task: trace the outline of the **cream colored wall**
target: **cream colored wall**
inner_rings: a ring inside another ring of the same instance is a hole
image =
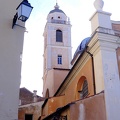
[[[101,10],[102,11],[96,11],[96,13],[92,16],[91,21],[92,32],[93,36],[92,35],[93,40],[91,41],[92,45],[88,47],[93,47],[94,51],[91,50],[95,57],[94,57],[96,61],[95,62],[95,71],[96,71],[95,75],[96,79],[95,78],[96,84],[100,83],[99,82],[101,78],[101,84],[100,84],[99,88],[97,84],[97,86],[99,89],[100,92],[100,89],[105,91],[105,101],[107,120],[118,120],[120,117],[119,110],[120,112],[120,107],[119,103],[120,95],[118,91],[120,91],[120,80],[119,76],[118,63],[117,59],[116,50],[119,46],[119,32],[113,30],[118,30],[119,26],[112,24],[119,24],[119,22],[114,22],[110,20],[111,13],[108,13]],[[100,49],[96,51],[95,50],[95,49],[96,47]],[[101,85],[102,84],[104,84],[104,89],[103,89],[103,85]],[[102,70],[96,70],[100,68]],[[99,53],[96,56],[95,53],[96,52],[96,54]],[[93,32],[96,30],[96,33]],[[99,28],[99,29],[97,28],[98,26]],[[102,79],[103,77],[103,81]],[[101,77],[100,76],[101,74]]]
[[[118,111],[120,111],[120,107],[119,103],[120,95],[118,91],[120,91],[120,82],[118,68],[116,53],[116,50],[112,48],[108,48],[106,51],[106,49],[102,49],[102,54],[103,60],[102,58],[103,66],[103,71],[104,71],[103,73],[104,77],[105,93],[106,111],[107,109],[107,119],[110,120],[116,119],[116,120],[120,118],[120,115]],[[116,106],[118,107],[115,107]]]
[[[16,12],[16,9],[19,4],[20,4],[21,0],[9,0],[11,1],[5,0],[0,0],[0,11],[1,15],[0,20],[0,120],[14,120],[18,118],[18,112],[19,90],[21,75],[21,68],[20,55],[22,52],[23,46],[24,32],[24,28],[19,28],[21,27],[15,26],[13,30],[12,27],[12,20]]]
[[[47,89],[49,90],[49,95],[52,96],[54,92],[54,82],[53,78],[54,70],[52,69],[48,71],[50,72],[47,73],[46,79],[44,79],[43,88],[43,93],[44,97],[45,97]]]
[[[89,44],[89,47],[93,49],[89,50],[92,52],[94,56],[95,74],[95,80],[97,91],[97,93],[104,90],[105,92],[105,100],[107,116],[107,120],[111,120],[120,118],[119,112],[116,112],[120,110],[119,101],[120,95],[118,91],[120,91],[120,84],[119,75],[117,59],[116,52],[117,47],[118,49],[119,43],[118,44],[119,37],[116,36],[108,33],[106,34],[104,31],[104,34],[99,32],[95,34],[92,40]],[[110,31],[105,31],[107,32],[109,32]],[[93,44],[93,48],[92,46]],[[116,106],[118,107],[115,107]]]
[[[99,27],[102,27],[110,29],[112,29],[112,27],[110,19],[111,13],[106,12],[102,11],[96,11],[90,19],[92,27],[91,26],[92,30],[92,33],[96,31],[95,30]],[[105,22],[106,21],[108,22]]]
[[[71,67],[70,63],[72,59],[72,54],[71,39],[71,25],[61,24],[59,24],[47,23],[47,25],[44,32],[44,37],[46,41],[46,33],[47,35],[47,47],[44,48],[44,59],[45,57],[44,61],[46,58],[46,70],[47,70],[51,69],[55,67],[60,68],[58,67],[63,68],[70,69]],[[62,30],[63,34],[63,42],[59,43],[61,42],[56,42],[56,30],[58,29]],[[63,55],[63,62],[64,64],[59,66],[56,62],[57,62],[57,55],[59,54]],[[44,73],[45,75],[45,70]],[[45,61],[44,62],[45,64]]]
[[[48,38],[47,43],[47,44],[59,46],[64,46],[71,47],[71,25],[65,24],[61,24],[47,23],[47,25],[45,29],[45,34],[47,31],[47,40]],[[58,29],[62,30],[63,34],[63,37],[64,41],[62,43],[56,42],[56,30],[58,30]]]
[[[44,65],[43,82],[44,86],[43,87],[43,95],[44,97],[48,88],[51,96],[53,96],[58,88],[56,87],[59,87],[61,82],[62,82],[65,77],[67,73],[65,71],[65,75],[63,74],[64,77],[60,77],[58,80],[59,85],[55,86],[56,83],[53,82],[56,81],[54,74],[53,76],[54,70],[51,69],[56,68],[69,69],[71,68],[71,64],[70,63],[72,59],[72,55],[71,38],[71,25],[67,22],[66,15],[62,13],[57,12],[54,14],[49,14],[48,17],[47,22],[45,27],[43,37],[44,35],[44,44],[45,42],[44,49]],[[56,23],[51,23],[51,17],[58,18],[59,14],[63,20],[66,21],[66,23],[62,24]],[[63,35],[63,42],[56,42],[56,30],[58,30],[58,29],[62,31]],[[58,55],[62,55],[62,63],[60,66],[57,62],[58,58]],[[61,75],[60,71],[59,74]],[[64,72],[63,70],[62,72]],[[58,73],[57,74],[58,76]]]
[[[65,48],[67,49],[63,48],[57,47],[59,48],[52,48],[51,53],[52,51],[52,55],[51,59],[52,57],[51,63],[52,61],[52,67],[54,68],[58,68],[69,69],[69,64],[71,64],[67,61],[69,61],[68,55],[68,51],[69,52],[67,48]],[[58,55],[62,55],[62,64],[58,64],[58,63],[57,59]]]
[[[88,45],[89,47],[89,51],[92,55],[93,53],[94,64],[95,78],[96,92],[97,93],[98,93],[104,90],[104,85],[103,72],[103,68],[102,64],[103,66],[102,61],[102,54],[100,50],[101,46],[100,48],[100,44],[97,37],[98,37],[96,33],[92,38]]]
[[[97,54],[94,55],[94,61],[95,75],[95,79],[96,89],[96,93],[99,93],[104,90],[104,84],[103,75],[103,71],[102,58],[101,51],[98,51]]]
[[[55,94],[62,83],[66,77],[69,71],[70,70],[54,70],[54,94]]]
[[[46,95],[47,88],[49,91],[49,96],[53,96],[56,92],[59,87],[65,78],[68,73],[68,70],[62,70],[53,69],[49,70],[49,71],[47,75],[47,78],[45,80],[47,81],[44,81],[44,85],[43,94]]]

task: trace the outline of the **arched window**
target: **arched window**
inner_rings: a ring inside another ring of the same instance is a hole
[[[83,84],[82,89],[81,91],[77,91],[80,93],[80,97],[81,99],[86,97],[88,94],[88,84],[87,80],[84,80]]]
[[[60,30],[56,30],[56,42],[62,42],[62,31]]]

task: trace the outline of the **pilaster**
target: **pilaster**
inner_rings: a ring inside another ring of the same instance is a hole
[[[104,90],[105,94],[105,101],[107,117],[107,120],[119,120],[120,116],[119,112],[120,110],[120,93],[119,95],[120,88],[120,84],[119,75],[117,59],[116,52],[117,47],[119,46],[117,42],[118,38],[118,37],[111,34],[109,34],[97,32],[93,37],[90,43],[89,42],[90,51],[93,55],[94,59],[95,75],[96,93],[98,93]]]

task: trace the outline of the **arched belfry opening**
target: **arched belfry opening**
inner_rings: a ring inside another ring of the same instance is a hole
[[[63,34],[61,30],[56,30],[56,42],[63,42]]]
[[[81,98],[85,98],[88,94],[88,84],[87,80],[84,80],[82,87],[82,91],[81,89],[80,94]]]

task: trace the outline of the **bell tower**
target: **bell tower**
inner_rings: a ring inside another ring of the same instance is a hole
[[[53,96],[68,73],[70,68],[71,68],[71,64],[70,64],[72,57],[71,37],[71,26],[69,18],[66,15],[59,7],[57,3],[56,4],[53,10],[50,11],[47,17],[47,22],[45,27],[43,37],[44,35],[44,52],[43,56],[44,60],[43,77],[43,96],[45,97],[49,97]]]

